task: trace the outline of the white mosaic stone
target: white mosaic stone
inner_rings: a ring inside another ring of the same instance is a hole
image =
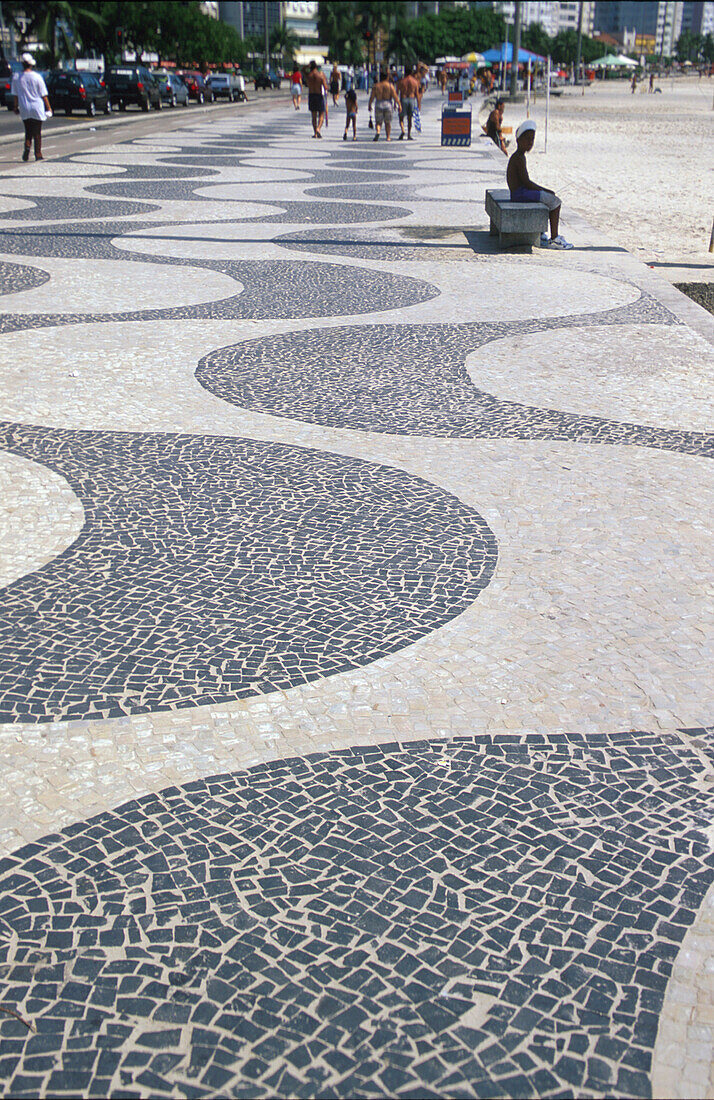
[[[155,710],[158,675],[149,672],[138,692],[120,668],[122,716],[87,712],[65,721],[29,691],[17,706],[35,706],[41,719],[0,723],[0,849],[3,853],[94,817],[165,790],[221,774],[230,786],[247,769],[286,761],[299,772],[305,757],[400,743],[395,771],[417,768],[402,799],[464,744],[509,782],[521,816],[503,824],[513,805],[493,811],[499,838],[536,828],[512,862],[526,867],[541,834],[564,844],[567,897],[551,924],[579,912],[592,923],[582,952],[607,944],[614,926],[586,891],[603,885],[601,867],[632,841],[648,876],[655,853],[672,878],[648,891],[649,904],[666,908],[674,882],[694,914],[682,941],[659,925],[648,941],[660,953],[644,966],[660,991],[674,959],[655,1044],[656,993],[638,976],[639,1009],[617,1008],[648,1033],[605,1055],[586,1025],[567,1032],[585,1038],[590,1081],[575,1046],[568,1055],[548,1016],[536,1065],[556,1074],[542,1093],[573,1086],[585,1095],[712,1095],[713,962],[706,824],[713,776],[706,730],[712,714],[711,469],[704,456],[712,362],[702,323],[631,256],[597,248],[600,237],[565,209],[578,251],[496,254],[487,234],[481,191],[501,180],[503,162],[483,144],[447,151],[438,145],[434,96],[418,143],[342,146],[339,124],[312,145],[282,107],[266,109],[259,128],[244,120],[198,121],[170,134],[114,144],[0,177],[4,239],[34,242],[2,253],[6,313],[18,327],[1,335],[4,365],[0,418],[11,423],[0,469],[0,579],[7,608],[26,585],[28,632],[53,591],[47,566],[61,570],[101,495],[98,475],[120,451],[126,462],[108,500],[123,538],[97,570],[83,622],[70,615],[84,563],[80,555],[51,644],[61,650],[71,626],[88,637],[131,543],[147,556],[131,581],[146,585],[145,608],[109,607],[123,657],[136,677],[155,657],[139,632],[160,588],[150,565],[183,514],[195,555],[162,606],[179,634],[206,533],[195,516],[216,497],[219,533],[233,532],[232,496],[261,471],[256,460],[213,488],[211,456],[264,455],[290,454],[280,481],[283,518],[303,498],[311,515],[298,524],[277,524],[268,552],[257,539],[255,578],[298,595],[326,569],[327,551],[274,579],[270,571],[330,509],[306,474],[330,465],[346,519],[380,514],[386,547],[391,486],[399,485],[401,508],[414,484],[493,531],[499,558],[479,597],[367,662],[329,669],[304,683],[277,676],[246,697],[226,697],[216,670],[196,675],[196,693],[213,677],[217,696]],[[483,1030],[507,1003],[500,980],[476,981],[474,959],[467,974],[442,974],[433,1002],[467,1031],[466,1058],[483,1049]],[[38,254],[38,228],[49,223],[83,238],[105,211],[111,231],[85,260]],[[194,1033],[182,1025],[162,1041],[180,1070],[157,1094],[172,1094],[200,1072],[189,1067]],[[488,948],[512,977],[545,955],[529,954],[540,933],[513,948]],[[409,623],[423,613],[403,593],[428,587],[439,570],[423,562],[405,576],[400,600]],[[348,497],[346,472],[361,463],[380,481],[377,498]],[[443,920],[473,903],[466,886],[431,878],[432,902],[453,891]],[[117,1010],[132,1022],[120,1056],[140,1050],[148,1009],[126,1004]],[[279,1053],[260,1076],[260,1095],[291,1095]],[[158,495],[133,463],[142,451],[167,456]],[[419,1081],[437,1044],[430,1030],[426,1054],[402,1036]],[[252,914],[267,901],[236,885],[231,912]],[[274,927],[310,928],[307,903],[299,901]],[[49,282],[19,290],[17,265],[51,273]],[[443,851],[443,814],[423,825],[425,841]],[[577,774],[583,795],[551,798],[551,786]],[[461,545],[439,547],[439,568],[458,569]],[[187,466],[196,487],[184,514],[176,503]],[[121,903],[154,905],[153,887],[144,883]],[[628,873],[618,906],[647,893]],[[35,1093],[65,1096],[66,1082],[46,1077]],[[345,278],[342,315],[326,293],[337,278]],[[251,294],[272,308],[246,316],[239,311]],[[241,514],[245,537],[261,524],[256,507]],[[339,581],[345,606],[353,579],[345,557]],[[169,641],[160,653],[176,669],[185,655]],[[286,631],[291,642],[315,612],[312,605]],[[491,408],[493,435],[482,432],[476,411]],[[136,1084],[131,1076],[103,1083],[105,1094]],[[342,632],[360,627],[365,593]],[[557,994],[557,1011],[575,1012],[578,1001]],[[593,826],[594,848],[569,848]],[[627,830],[647,817],[643,846]],[[427,795],[408,811],[414,833]],[[216,654],[222,633],[214,628],[204,647]],[[429,536],[431,521],[419,510],[419,539]],[[359,407],[371,410],[369,423],[354,426]],[[604,1044],[620,1035],[608,1015]],[[282,384],[293,404],[270,401]],[[260,912],[260,928],[276,936],[270,917]],[[525,756],[533,795],[522,793]],[[285,644],[260,660],[285,660]],[[350,356],[365,347],[361,376]],[[609,987],[595,965],[597,996]],[[384,1077],[375,1094],[397,1093]],[[384,168],[383,197],[372,177]],[[496,900],[521,905],[508,889]],[[534,877],[548,861],[539,848]],[[325,1088],[342,1080],[332,1067]],[[480,915],[472,928],[493,931]],[[231,313],[214,305],[235,298]]]

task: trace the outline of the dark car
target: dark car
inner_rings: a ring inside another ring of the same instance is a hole
[[[155,79],[158,83],[162,101],[172,107],[179,105],[188,106],[189,98],[188,88],[181,78],[174,73],[163,70],[158,71],[154,70],[153,74]]]
[[[186,71],[179,74],[188,88],[190,99],[195,100],[199,105],[208,102],[213,102],[215,98],[212,88],[206,82],[202,74],[194,71]]]
[[[4,103],[9,110],[13,110],[13,104],[10,98],[12,80],[14,73],[21,73],[23,70],[21,61],[0,59],[0,104]]]
[[[280,89],[281,85],[281,77],[271,69],[266,72],[258,72],[254,77],[254,84],[255,90],[272,88],[276,89]]]
[[[67,116],[76,111],[84,111],[91,118],[100,111],[108,115],[110,109],[109,96],[104,82],[94,74],[82,72],[51,71],[48,76],[47,84],[49,98],[53,111],[63,110]]]
[[[137,104],[144,112],[151,109],[162,110],[162,100],[159,84],[146,67],[128,63],[108,69],[105,75],[105,81],[112,105],[117,104],[120,111],[125,110],[128,104]]]

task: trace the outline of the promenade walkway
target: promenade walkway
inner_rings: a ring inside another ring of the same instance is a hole
[[[0,177],[1,402],[0,423],[0,1082],[4,1096],[251,1097],[711,1096],[714,1025],[714,747],[711,646],[712,318],[567,210],[563,227],[575,250],[498,253],[485,225],[483,189],[502,184],[505,162],[490,145],[440,149],[437,95],[432,95],[418,141],[372,144],[362,110],[360,141],[343,143],[340,111],[320,142],[288,104],[211,120],[14,170]]]

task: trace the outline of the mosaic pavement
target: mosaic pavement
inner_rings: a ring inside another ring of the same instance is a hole
[[[285,107],[235,115],[11,170],[0,178],[0,328],[5,366],[0,415],[0,849],[0,1080],[5,1096],[465,1097],[714,1095],[714,745],[710,642],[712,333],[708,317],[566,210],[573,253],[496,253],[483,213],[483,187],[500,184],[504,163],[486,146],[441,150],[435,97],[414,145],[342,143],[339,124],[312,144],[305,117]]]

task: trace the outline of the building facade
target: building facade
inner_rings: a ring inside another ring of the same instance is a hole
[[[316,42],[318,37],[318,0],[271,0],[267,4],[268,30],[269,35],[275,26],[284,25],[295,33],[301,41]],[[234,28],[241,37],[252,36],[264,37],[266,5],[260,0],[221,0],[217,5],[219,18]]]
[[[714,34],[714,0],[684,0],[682,15],[682,30],[701,35]]]
[[[318,41],[318,0],[292,0],[292,2],[282,2],[282,18],[286,28],[292,30],[303,43]]]
[[[598,0],[595,5],[594,29],[614,35],[623,41],[625,33],[634,34],[639,42],[654,40],[654,52],[662,56],[671,56],[682,29],[682,21],[684,5],[682,0],[609,0],[605,2]]]
[[[549,35],[554,36],[561,31],[570,30],[577,30],[581,5],[579,0],[521,0],[521,24],[524,28],[533,24],[540,24]],[[515,0],[494,0],[490,3],[479,4],[476,6],[487,6],[502,13],[508,23],[513,24],[515,17]],[[592,35],[595,4],[593,0],[584,0],[582,7],[583,12],[582,31],[584,35]]]

